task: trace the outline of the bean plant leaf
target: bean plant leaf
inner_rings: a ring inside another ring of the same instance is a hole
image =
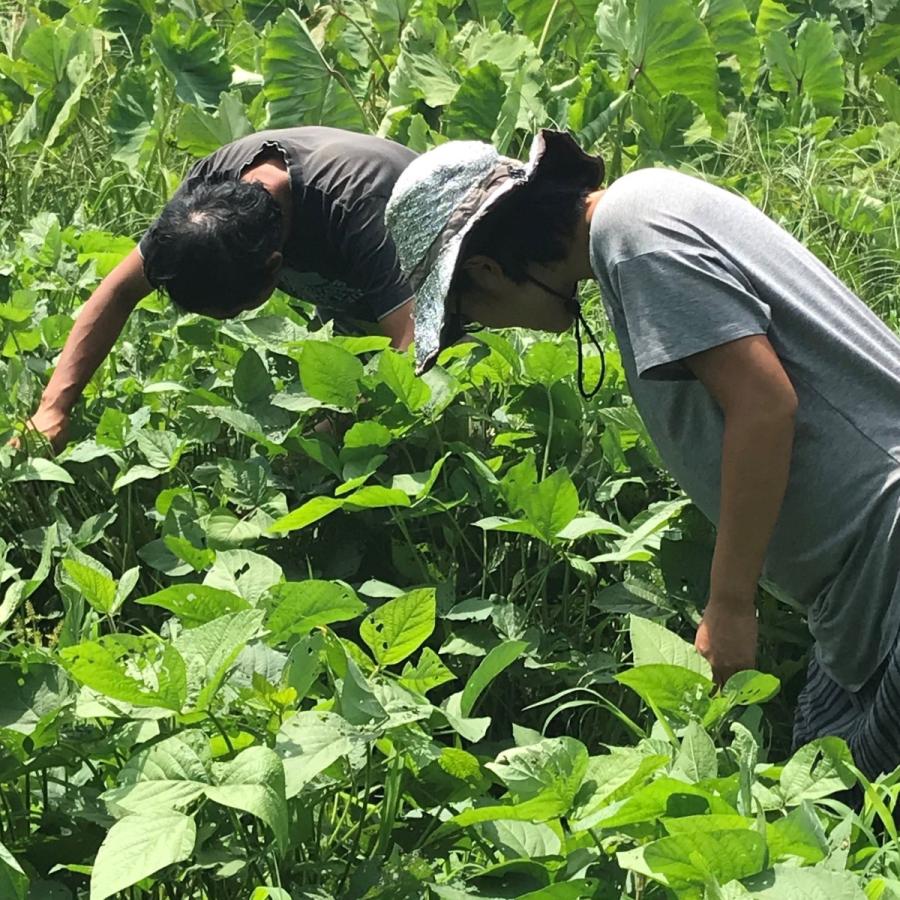
[[[91,875],[90,900],[105,900],[166,867],[184,861],[192,855],[196,840],[196,827],[193,818],[177,812],[158,811],[151,815],[135,814],[126,816],[114,824],[98,850]]]
[[[287,9],[278,18],[268,33],[262,56],[262,70],[264,78],[264,93],[269,109],[269,122],[272,127],[294,126],[299,122],[311,125],[324,125],[362,131],[367,124],[358,104],[344,81],[327,61],[317,46],[305,23],[294,10]]]
[[[503,671],[517,659],[521,656],[527,646],[526,641],[505,641],[491,649],[481,661],[466,683],[461,695],[460,706],[461,711],[464,716],[470,716],[473,709],[478,699],[491,682]]]
[[[588,766],[588,751],[582,743],[572,737],[548,738],[524,747],[515,747],[501,753],[493,763],[487,763],[486,767],[495,773],[512,793],[520,800],[528,800],[540,796],[551,795],[559,800],[561,812],[568,811],[583,782]]]
[[[273,643],[280,643],[293,633],[303,635],[318,627],[357,618],[367,609],[349,586],[329,581],[312,579],[300,582],[286,582],[271,588],[270,597],[274,606],[265,624],[271,633],[269,640]]]
[[[205,585],[189,584],[180,584],[172,586],[136,601],[142,605],[151,605],[160,607],[169,611],[180,619],[185,626],[190,627],[212,621],[220,616],[250,608],[250,604],[244,598],[232,593]]]
[[[364,619],[360,627],[360,636],[372,652],[379,665],[391,665],[401,662],[417,649],[431,634],[435,628],[436,604],[434,589],[418,589],[388,601]]]
[[[74,484],[74,479],[63,467],[52,461],[36,457],[19,464],[7,479],[10,482],[23,482],[34,481],[57,482],[67,484]]]
[[[574,346],[571,341],[560,342],[546,341],[541,341],[533,344],[529,347],[524,356],[524,366],[526,374],[533,380],[548,387],[556,382],[573,375],[577,368],[577,358]]]
[[[285,774],[281,759],[269,747],[255,746],[243,750],[233,761],[215,768],[217,785],[205,788],[206,796],[212,801],[228,807],[248,812],[265,822],[272,830],[281,851],[286,851],[288,844],[288,815],[285,788]]]
[[[414,667],[408,661],[403,669],[400,680],[401,684],[418,693],[425,694],[432,689],[455,679],[454,674],[444,664],[436,653],[426,646],[422,651],[418,661]]]
[[[574,518],[578,511],[579,500],[576,488],[567,470],[563,468],[558,470],[521,496],[520,500],[525,516],[541,538],[548,543],[553,542],[559,532],[563,530]]]
[[[708,679],[712,679],[712,670],[707,660],[698,653],[694,646],[652,620],[633,615],[629,617],[629,631],[635,668],[658,663],[686,668]]]
[[[13,855],[4,845],[0,842],[0,896],[13,900],[26,900],[29,890],[29,879]]]
[[[283,723],[276,738],[276,751],[283,763],[286,779],[286,794],[289,799],[295,797],[309,782],[339,759],[349,755],[356,743],[361,743],[362,739],[347,721],[334,713],[318,711],[304,711],[296,714]]]
[[[415,412],[421,409],[428,401],[431,395],[430,387],[421,379],[416,377],[411,358],[406,354],[402,354],[392,350],[385,350],[380,354],[378,372],[379,378],[387,385],[410,412]]]
[[[300,357],[300,372],[304,390],[313,397],[327,403],[331,403],[343,408],[352,409],[356,407],[363,370],[362,363],[352,354],[337,345],[323,341],[306,341],[303,346]]]

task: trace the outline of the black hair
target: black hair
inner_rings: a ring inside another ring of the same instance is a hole
[[[538,176],[532,182],[513,190],[509,197],[501,201],[478,222],[467,237],[452,285],[452,291],[464,293],[476,287],[462,263],[474,255],[484,255],[496,261],[506,276],[516,283],[523,283],[527,277],[527,267],[530,262],[546,264],[560,261],[565,258],[591,188],[579,181]]]
[[[166,206],[142,242],[145,277],[154,288],[165,291],[176,305],[187,311],[226,315],[258,296],[266,281],[266,262],[281,245],[282,212],[277,202],[261,183],[230,180],[216,183],[201,182],[178,192]]]

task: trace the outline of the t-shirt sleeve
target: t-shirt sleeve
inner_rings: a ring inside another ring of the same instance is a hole
[[[685,380],[693,377],[683,362],[685,358],[744,337],[767,333],[771,322],[771,311],[736,265],[713,249],[686,248],[651,251],[616,263],[613,276],[639,376],[651,380]]]
[[[343,280],[363,291],[359,304],[371,315],[372,321],[379,321],[412,298],[412,292],[402,272],[396,248],[384,222],[384,209],[387,199],[367,198],[342,211],[335,224],[335,236],[341,255],[348,268]]]

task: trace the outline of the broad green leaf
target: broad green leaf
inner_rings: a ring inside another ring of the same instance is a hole
[[[482,740],[491,722],[491,717],[465,717],[461,710],[462,691],[453,694],[444,701],[441,710],[449,725],[460,735],[472,743],[476,743]]]
[[[300,357],[300,373],[304,390],[311,396],[324,402],[334,404],[345,409],[355,409],[358,402],[359,387],[363,372],[362,363],[351,353],[329,342],[323,341],[307,341],[303,345]]]
[[[283,642],[290,634],[305,634],[317,627],[354,619],[363,614],[366,608],[349,586],[335,582],[312,579],[306,581],[281,583],[270,590],[270,597],[275,604],[265,624],[271,633],[268,640],[273,643]]]
[[[578,493],[566,468],[561,468],[520,496],[524,515],[544,541],[550,543],[555,539],[557,534],[573,520],[578,511]]]
[[[687,721],[693,717],[699,717],[713,689],[713,682],[704,676],[691,670],[673,665],[651,664],[620,672],[615,676],[616,680],[634,690],[654,711],[668,713],[678,721]]]
[[[723,695],[734,705],[749,705],[762,703],[772,698],[779,690],[781,684],[775,676],[752,670],[745,670],[730,677],[723,688]]]
[[[708,679],[712,678],[711,668],[707,660],[699,654],[693,646],[664,627],[648,619],[633,615],[629,615],[629,631],[632,648],[634,664],[637,667],[660,663],[688,669]]]
[[[209,707],[231,668],[244,646],[261,631],[264,614],[262,610],[248,609],[224,615],[179,634],[173,643],[186,664],[189,691],[188,700],[196,709],[203,710]]]
[[[304,786],[340,758],[349,756],[355,744],[361,743],[362,739],[348,722],[334,713],[317,711],[298,712],[283,723],[276,738],[276,751],[283,763],[287,787],[287,798],[291,799],[301,792]]]
[[[70,692],[69,683],[63,671],[54,664],[29,665],[26,673],[13,666],[0,666],[0,730],[7,729],[26,735],[32,734],[44,718],[52,716],[67,704]]]
[[[225,806],[245,811],[259,818],[271,828],[282,853],[286,851],[288,844],[288,814],[285,790],[285,774],[281,759],[269,747],[255,746],[244,750],[231,762],[215,767],[217,785],[205,788],[205,793],[210,800]]]
[[[410,356],[389,349],[382,352],[379,358],[378,371],[379,378],[387,385],[411,413],[423,408],[431,396],[431,391],[427,384],[421,379],[416,377]]]
[[[388,715],[366,678],[353,658],[348,655],[346,659],[346,670],[343,676],[340,693],[340,713],[351,725],[365,726],[386,721]]]
[[[788,897],[792,900],[865,900],[866,896],[854,874],[846,871],[834,871],[819,866],[803,868],[788,864],[778,864],[772,869],[747,880],[744,885],[750,896],[759,900],[783,900]]]
[[[173,12],[158,20],[154,26],[150,39],[156,57],[174,78],[176,94],[183,102],[197,106],[215,107],[218,103],[220,94],[228,88],[232,76],[217,31],[207,25],[200,19],[193,19],[189,24],[181,17]]]
[[[770,860],[777,861],[792,856],[802,858],[806,863],[815,864],[824,859],[829,850],[829,843],[822,825],[810,803],[804,801],[787,815],[767,824],[766,835]]]
[[[747,6],[743,0],[710,0],[705,13],[705,23],[717,53],[735,56],[740,66],[742,91],[745,96],[749,97],[753,90],[759,70],[761,53],[759,39],[750,18]]]
[[[142,153],[153,140],[156,97],[153,84],[145,71],[130,67],[120,79],[112,96],[106,122],[107,132],[111,140],[112,158],[127,165],[131,171],[137,171]]]
[[[61,466],[49,460],[38,457],[34,457],[20,464],[13,469],[11,474],[6,480],[10,482],[25,482],[34,481],[57,482],[67,484],[74,484],[74,478]]]
[[[855,782],[855,777],[847,767],[852,764],[852,757],[844,741],[835,737],[826,737],[812,742],[799,749],[781,771],[779,786],[786,805],[796,805],[802,801],[818,799],[851,787]]]
[[[25,900],[29,892],[29,880],[15,858],[4,845],[0,842],[0,896],[7,900]]]
[[[536,342],[529,347],[524,356],[524,366],[526,374],[533,380],[548,387],[556,382],[569,377],[575,373],[577,368],[577,355],[572,342],[567,340],[563,342],[545,341]]]
[[[840,113],[844,95],[843,61],[836,47],[832,30],[827,22],[808,19],[800,26],[794,47],[785,31],[774,31],[768,35],[765,44],[766,56],[770,69],[769,81],[773,90],[786,92],[795,98],[802,93],[807,95],[820,115]]]
[[[466,683],[460,702],[460,710],[464,716],[470,716],[478,699],[491,682],[520,656],[528,645],[526,641],[505,641],[491,649],[481,661]]]
[[[222,94],[217,113],[210,113],[194,106],[188,106],[183,109],[175,134],[178,147],[196,157],[204,157],[225,145],[252,133],[253,129],[240,98],[236,93]]]
[[[78,235],[74,242],[78,250],[78,264],[84,264],[93,261],[98,275],[105,278],[136,246],[134,241],[128,237],[104,231],[89,231]]]
[[[193,853],[196,840],[196,828],[193,818],[176,812],[157,811],[150,815],[136,814],[127,816],[114,824],[98,850],[91,875],[90,900],[104,900],[169,866],[187,860]]]
[[[576,57],[586,48],[591,36],[592,18],[597,7],[595,0],[566,0],[556,3],[551,0],[507,0],[507,7],[521,29],[534,43],[541,50],[549,44],[558,40],[567,42],[571,55]]]
[[[419,589],[390,600],[365,618],[360,627],[360,636],[372,652],[379,665],[392,665],[402,661],[418,648],[431,634],[435,628],[436,605],[434,589]]]
[[[436,653],[426,646],[421,652],[418,663],[414,666],[407,662],[401,674],[400,683],[414,691],[423,694],[436,687],[455,679],[454,675],[444,664]]]
[[[136,441],[147,462],[152,467],[160,471],[168,471],[177,463],[184,445],[177,435],[169,431],[141,430],[137,432]]]
[[[452,139],[463,140],[471,139],[488,141],[493,133],[506,95],[506,89],[499,67],[483,59],[465,72],[463,79],[452,101],[444,110],[443,121],[447,136]]]
[[[96,610],[103,614],[113,613],[116,599],[116,583],[99,564],[91,565],[72,559],[65,559],[62,563],[66,578]]]
[[[539,796],[552,796],[558,799],[561,814],[568,811],[583,782],[588,765],[588,751],[582,743],[570,737],[546,738],[528,746],[512,748],[501,753],[493,763],[487,763],[486,767],[495,773],[518,800],[529,800]]]
[[[118,786],[103,793],[102,798],[111,808],[128,813],[147,814],[152,811],[182,810],[201,797],[210,779],[208,768],[210,755],[208,739],[198,732],[187,731],[161,741],[138,753],[123,767],[118,777]]]
[[[260,528],[253,522],[245,518],[240,518],[226,508],[219,508],[211,512],[205,521],[205,529],[206,541],[209,548],[215,551],[237,549],[251,545],[261,536]]]
[[[681,740],[681,744],[673,764],[672,773],[675,777],[683,777],[692,784],[715,778],[718,773],[717,757],[715,744],[700,724],[692,720],[686,727]]]
[[[594,827],[613,830],[631,825],[653,822],[662,818],[699,815],[708,813],[730,815],[736,815],[735,811],[729,804],[712,793],[697,786],[667,777],[661,777],[638,789],[619,803],[604,808],[594,819]]]
[[[796,20],[797,16],[789,11],[785,5],[777,0],[761,0],[756,17],[755,28],[761,42],[765,42],[770,34],[777,31],[787,31]]]
[[[498,847],[506,859],[529,859],[553,856],[560,854],[562,847],[561,839],[550,826],[542,823],[501,819],[486,823],[483,830],[489,841]]]
[[[724,133],[724,122],[719,106],[717,62],[714,48],[691,0],[636,0],[633,17],[629,12],[625,0],[610,0],[597,8],[597,31],[604,46],[622,53],[627,59],[627,67],[639,92],[654,103],[667,94],[675,92],[686,96],[700,107],[715,136]]]
[[[268,33],[261,60],[264,79],[264,94],[269,108],[269,123],[271,127],[287,127],[302,123],[309,125],[325,125],[361,131],[367,124],[359,106],[348,88],[347,82],[326,60],[300,16],[293,9],[286,9],[278,18]]]
[[[863,53],[864,71],[870,75],[881,72],[889,65],[900,57],[900,12],[895,7],[888,19],[878,24],[868,33]]]
[[[215,561],[216,556],[215,551],[207,548],[198,548],[185,538],[177,535],[164,535],[163,542],[170,552],[191,566],[195,572],[201,572],[209,568]]]
[[[233,378],[234,394],[242,404],[249,404],[266,399],[274,392],[274,384],[266,366],[258,353],[252,349],[247,349],[235,368]]]
[[[223,615],[249,609],[250,605],[243,597],[205,585],[191,584],[178,584],[135,601],[140,604],[157,606],[168,610],[174,615],[187,627],[203,624],[211,621]]]
[[[481,773],[481,766],[477,757],[461,749],[453,747],[443,747],[437,761],[440,768],[457,779],[464,781],[473,781],[478,779]]]
[[[298,701],[304,699],[322,669],[320,653],[324,645],[324,640],[321,633],[317,632],[300,639],[292,648],[282,675],[283,682],[296,691]]]
[[[896,123],[900,125],[900,84],[894,79],[883,74],[878,74],[875,79],[875,87],[884,102],[889,113]]]
[[[713,880],[721,884],[736,879],[745,878],[760,872],[765,865],[766,851],[765,841],[756,831],[738,830],[684,832],[661,838],[635,850],[618,853],[617,860],[623,868],[631,869],[678,890],[694,885],[701,886]]]
[[[278,519],[270,526],[269,531],[275,534],[283,534],[302,529],[316,522],[344,506],[344,499],[325,496],[318,496],[307,501],[299,507]]]
[[[344,504],[348,506],[369,509],[385,508],[395,506],[407,507],[411,505],[408,495],[402,491],[378,485],[370,485],[361,488],[344,497]]]
[[[483,806],[469,809],[455,815],[451,821],[463,827],[475,824],[500,820],[528,821],[541,822],[559,818],[564,812],[559,796],[552,793],[542,794],[520,803]]]

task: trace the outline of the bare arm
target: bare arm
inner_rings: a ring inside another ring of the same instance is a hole
[[[391,338],[391,347],[403,351],[411,344],[414,335],[413,324],[413,317],[414,301],[411,299],[382,318],[378,324],[382,334]]]
[[[103,280],[82,308],[65,343],[55,370],[43,393],[40,404],[29,424],[47,438],[58,451],[65,445],[69,417],[86,384],[110,351],[136,304],[153,289],[144,277],[141,257],[135,247]]]
[[[755,665],[756,641],[755,595],[768,546],[782,505],[787,485],[793,442],[797,395],[768,338],[759,335],[734,341],[687,359],[686,363],[706,387],[724,413],[725,422],[722,455],[720,513],[717,540],[712,564],[709,601],[697,637],[697,647],[709,660],[720,683],[736,671]]]

